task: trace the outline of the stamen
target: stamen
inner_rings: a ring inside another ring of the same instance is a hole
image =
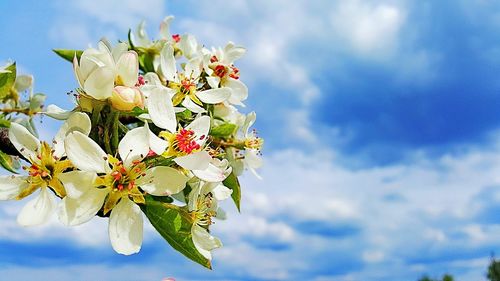
[[[201,148],[199,144],[194,140],[195,136],[195,132],[191,130],[181,129],[177,134],[175,137],[175,142],[174,144],[179,151],[184,153],[191,154],[192,152]]]

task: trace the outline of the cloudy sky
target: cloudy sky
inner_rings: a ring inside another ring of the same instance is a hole
[[[215,223],[212,231],[224,241],[225,247],[214,252],[214,271],[205,270],[174,251],[149,227],[141,253],[127,258],[114,253],[107,238],[107,221],[95,218],[91,223],[71,229],[61,226],[56,220],[42,227],[24,228],[16,225],[15,218],[23,202],[1,202],[0,207],[0,276],[9,276],[10,280],[32,280],[43,276],[48,280],[91,280],[98,276],[102,280],[160,280],[171,275],[179,280],[284,280],[387,281],[416,280],[425,273],[436,276],[451,272],[460,281],[485,280],[485,270],[492,252],[500,253],[500,57],[500,2],[491,0],[424,1],[356,0],[333,1],[241,0],[181,1],[143,0],[110,1],[0,1],[0,61],[16,60],[22,72],[35,74],[36,91],[47,93],[49,102],[64,107],[72,106],[66,93],[77,86],[70,65],[50,52],[52,48],[86,48],[104,36],[112,40],[126,39],[127,30],[145,18],[150,35],[157,35],[159,22],[167,15],[174,14],[173,33],[192,33],[208,46],[220,46],[230,40],[247,47],[248,53],[239,63],[243,81],[251,88],[247,108],[258,112],[256,126],[266,141],[262,182],[249,175],[244,177],[242,214],[238,214],[232,204],[227,204],[228,220]],[[44,118],[40,134],[47,139],[57,129],[58,123]]]

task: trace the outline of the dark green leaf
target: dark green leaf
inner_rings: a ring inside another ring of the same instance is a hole
[[[78,60],[80,60],[80,58],[83,53],[83,51],[79,50],[58,49],[53,49],[54,52],[61,57],[66,60],[72,63],[75,55],[76,54]]]
[[[131,49],[134,49],[134,46],[132,40],[132,33],[131,29],[129,29],[128,34],[128,41]]]
[[[154,57],[148,53],[144,53],[139,56],[139,60],[140,68],[144,73],[150,72],[154,72],[154,70],[153,61]]]
[[[149,112],[145,109],[141,109],[141,108],[136,106],[132,109],[131,114],[134,116],[138,116],[145,113],[147,113]]]
[[[18,173],[17,172],[15,169],[16,165],[15,161],[13,157],[1,151],[0,152],[0,165],[7,170],[14,173]]]
[[[233,173],[231,173],[223,182],[224,185],[233,191],[231,195],[232,198],[238,210],[239,211],[240,211],[241,191],[240,183],[239,182],[237,176]]]
[[[159,202],[166,203],[171,203],[173,202],[173,198],[169,196],[155,196],[151,195],[151,197],[155,200]]]
[[[211,269],[211,262],[198,252],[192,240],[191,229],[194,223],[189,213],[184,209],[175,205],[167,203],[163,203],[155,200],[150,196],[146,196],[146,204],[141,206],[142,210],[151,223],[164,239],[175,249],[190,259],[198,263],[207,268]]]
[[[189,110],[184,110],[184,111],[177,113],[176,114],[177,119],[188,121],[192,119],[192,112]]]
[[[13,63],[5,68],[6,72],[4,72],[0,73],[0,99],[3,99],[9,96],[14,85],[16,77],[16,65],[17,64]]]
[[[226,137],[230,136],[235,133],[236,129],[237,129],[237,125],[229,123],[225,123],[211,129],[210,133],[208,133],[212,136],[217,137]]]

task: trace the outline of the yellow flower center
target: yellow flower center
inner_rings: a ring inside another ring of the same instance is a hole
[[[64,187],[57,177],[60,174],[71,166],[71,162],[68,160],[60,160],[53,155],[53,151],[49,145],[45,142],[42,142],[40,151],[35,159],[29,159],[32,165],[28,166],[23,166],[22,168],[27,171],[29,175],[27,179],[29,186],[18,195],[16,199],[21,199],[31,194],[40,187],[47,186],[51,188],[61,198],[65,196],[66,194]]]
[[[128,197],[137,203],[145,203],[144,197],[141,191],[140,191],[136,182],[139,178],[143,177],[147,168],[146,164],[141,162],[138,160],[134,161],[130,167],[125,167],[122,161],[112,156],[108,155],[108,161],[111,165],[111,172],[107,174],[100,176],[96,179],[95,185],[98,187],[102,187],[109,188],[110,191],[104,206],[104,214],[108,213],[118,202],[122,197]]]
[[[180,83],[169,81],[168,86],[176,91],[176,93],[172,100],[173,105],[176,106],[180,104],[186,97],[190,98],[191,100],[201,106],[203,106],[203,104],[198,98],[195,93],[197,92],[197,80],[186,77],[182,74],[180,74],[180,79],[181,77]]]
[[[196,142],[197,138],[201,140],[207,137],[203,135],[198,137],[193,130],[191,130],[180,128],[177,133],[173,134],[166,131],[160,132],[160,136],[169,142],[169,146],[163,155],[165,157],[180,156],[187,155],[200,150],[201,146]]]
[[[212,216],[213,218],[218,214],[212,209],[214,202],[213,194],[210,192],[206,194],[200,195],[197,199],[196,206],[196,210],[192,211],[192,216],[195,223],[199,225],[206,226],[213,224]]]

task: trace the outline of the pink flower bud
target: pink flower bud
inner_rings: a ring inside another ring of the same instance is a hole
[[[143,95],[139,89],[134,87],[116,86],[113,91],[112,95],[109,100],[110,100],[112,106],[116,109],[122,111],[130,111],[136,107],[143,108],[144,106],[143,99]]]

